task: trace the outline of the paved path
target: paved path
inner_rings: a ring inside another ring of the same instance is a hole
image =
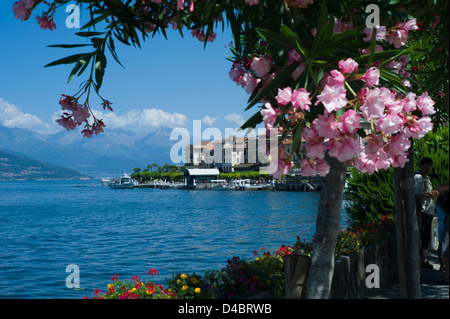
[[[428,258],[430,262],[434,267],[434,269],[426,269],[422,270],[422,283],[421,287],[422,299],[449,299],[449,285],[440,285],[435,282],[444,276],[444,271],[439,271],[440,265],[438,257],[435,250],[428,253]],[[375,290],[369,295],[364,298],[371,299],[400,299],[400,289],[398,283],[394,283],[391,287],[383,289]]]

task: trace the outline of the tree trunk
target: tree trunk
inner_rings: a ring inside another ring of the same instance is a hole
[[[403,169],[399,167],[394,168],[394,178],[395,200],[395,225],[396,229],[397,249],[399,282],[400,290],[400,298],[404,299],[408,299],[408,285],[407,281],[406,260],[406,225],[405,218],[404,201],[403,194],[402,177]]]
[[[419,259],[419,248],[418,244],[419,240],[419,230],[417,218],[414,185],[414,153],[413,142],[411,139],[411,146],[409,150],[408,160],[403,169],[402,179],[403,191],[403,198],[407,199],[404,204],[405,213],[406,233],[406,267],[408,287],[408,297],[411,299],[420,299],[421,297]]]
[[[417,220],[416,207],[414,189],[414,155],[413,143],[411,140],[411,146],[409,150],[408,161],[403,168],[394,168],[395,194],[395,198],[396,202],[395,213],[397,241],[398,265],[400,289],[400,297],[404,299],[421,299],[419,261],[419,249],[418,245],[419,237],[419,230]]]
[[[310,272],[309,273],[306,297],[309,299],[324,299],[329,297],[334,270],[334,260],[335,250],[339,228],[339,224],[346,177],[346,163],[339,162],[335,157],[330,158],[327,154],[327,161],[330,166],[330,171],[324,179],[323,185],[318,207],[318,214],[316,224],[316,232],[313,247]]]

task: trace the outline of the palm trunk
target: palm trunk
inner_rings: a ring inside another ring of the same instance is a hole
[[[311,262],[311,266],[308,278],[308,283],[306,297],[309,299],[322,299],[329,298],[334,270],[334,260],[337,238],[339,231],[339,224],[346,177],[346,164],[338,161],[336,158],[331,158],[327,156],[327,161],[330,166],[330,171],[324,179],[324,181],[318,207],[318,214],[316,224],[316,232],[313,247],[313,252]]]

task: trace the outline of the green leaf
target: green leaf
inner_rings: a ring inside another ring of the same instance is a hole
[[[90,46],[90,44],[74,44],[70,45],[66,44],[60,44],[56,45],[49,45],[46,47],[50,47],[67,48],[74,48],[79,47]]]
[[[259,111],[255,114],[249,119],[241,126],[241,129],[251,128],[255,128],[257,124],[261,123],[263,120],[261,113]]]
[[[98,92],[102,84],[106,66],[106,58],[103,50],[99,50],[97,53],[96,57],[95,68],[96,91]]]
[[[78,36],[85,37],[89,37],[101,35],[105,33],[106,32],[85,31],[87,32],[77,32],[76,35]]]
[[[86,53],[80,53],[82,54],[77,54],[73,55],[57,60],[46,65],[43,67],[48,67],[63,64],[69,64],[77,62],[83,58],[88,54]]]
[[[284,36],[284,35],[279,33],[263,29],[257,28],[256,29],[257,33],[261,36],[263,40],[267,42],[271,45],[277,48],[288,51],[288,50],[293,49],[291,45],[292,41]]]
[[[72,70],[67,81],[69,83],[71,80],[82,67],[86,64],[86,60],[81,60],[79,61],[78,61]]]

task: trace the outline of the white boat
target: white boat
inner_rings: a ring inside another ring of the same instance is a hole
[[[101,185],[104,186],[108,186],[110,184],[111,180],[110,178],[105,178],[101,179]]]
[[[133,181],[130,176],[125,173],[123,176],[110,182],[109,184],[110,188],[115,189],[131,189],[135,186]]]
[[[226,180],[211,180],[208,188],[215,190],[226,190],[228,189]]]

